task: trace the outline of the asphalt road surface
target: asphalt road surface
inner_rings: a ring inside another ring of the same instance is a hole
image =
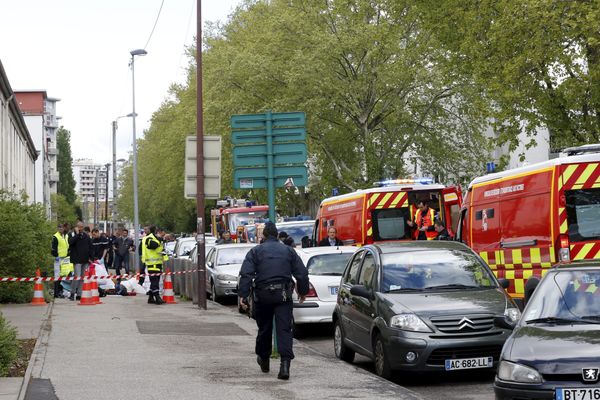
[[[417,374],[403,375],[399,372],[392,382],[407,388],[428,399],[461,400],[494,400],[492,384],[494,377],[494,373],[490,371],[472,371],[446,374],[441,373],[431,374]],[[333,346],[333,327],[329,324],[314,324],[305,326],[299,341],[326,356],[335,358]],[[357,355],[353,364],[374,373],[373,365],[370,359]]]

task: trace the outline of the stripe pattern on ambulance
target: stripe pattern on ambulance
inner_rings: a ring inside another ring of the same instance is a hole
[[[507,249],[485,252],[480,252],[479,254],[492,270],[498,279],[503,278],[509,280],[510,285],[507,291],[512,297],[522,297],[524,293],[524,288],[527,280],[532,276],[543,276],[552,265],[556,262],[554,249],[550,247],[532,247],[534,248],[516,249]]]
[[[368,210],[377,209],[404,208],[409,206],[408,196],[408,192],[389,192],[385,193],[374,193],[368,198],[367,207]],[[366,225],[367,237],[371,237],[373,233],[372,221],[369,217],[366,221]]]
[[[574,190],[596,188],[600,188],[600,163],[586,163],[584,164],[572,164],[566,165],[560,177],[558,185],[559,185],[559,190]]]

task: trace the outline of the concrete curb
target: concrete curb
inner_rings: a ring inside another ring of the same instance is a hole
[[[33,372],[35,361],[37,358],[37,354],[40,348],[43,333],[47,326],[48,322],[51,317],[54,304],[53,300],[47,307],[46,313],[46,317],[43,321],[41,325],[36,339],[36,343],[33,350],[29,360],[28,364],[18,396],[17,400],[24,400],[26,395],[30,380]]]

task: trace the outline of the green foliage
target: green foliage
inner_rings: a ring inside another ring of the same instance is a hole
[[[16,333],[16,329],[8,324],[8,323],[4,317],[0,312],[0,377],[3,377],[7,375],[10,367],[13,362],[17,357],[18,353],[18,345]]]
[[[61,126],[57,132],[57,148],[58,152],[57,159],[57,170],[59,174],[59,180],[57,190],[60,195],[64,196],[68,204],[75,205],[76,197],[75,189],[76,183],[73,175],[72,164],[73,160],[72,159],[70,141],[70,131]]]
[[[53,221],[54,225],[64,223],[68,223],[72,225],[76,224],[79,218],[78,218],[76,206],[68,202],[64,195],[56,193],[51,195],[51,207],[53,215]]]
[[[600,2],[583,0],[564,1],[542,0],[428,0],[420,3],[428,24],[448,50],[456,68],[472,76],[480,88],[485,100],[494,105],[490,116],[495,119],[494,127],[499,134],[499,143],[509,143],[514,150],[517,144],[517,134],[524,128],[534,141],[537,128],[547,126],[551,134],[551,148],[556,149],[600,141],[600,32],[597,28],[600,18]]]
[[[26,199],[6,192],[0,192],[0,237],[0,276],[33,277],[38,266],[43,272],[49,272],[53,270],[50,252],[51,240],[52,235],[55,231],[51,224],[46,218],[43,206],[36,204],[28,204]],[[13,302],[26,302],[31,300],[32,284],[0,284],[0,303]]]

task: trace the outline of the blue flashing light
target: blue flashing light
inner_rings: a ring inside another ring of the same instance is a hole
[[[411,184],[417,184],[426,185],[434,183],[434,178],[422,177],[420,178],[398,179],[394,179],[377,182],[374,185],[378,187],[382,187],[394,185]]]

